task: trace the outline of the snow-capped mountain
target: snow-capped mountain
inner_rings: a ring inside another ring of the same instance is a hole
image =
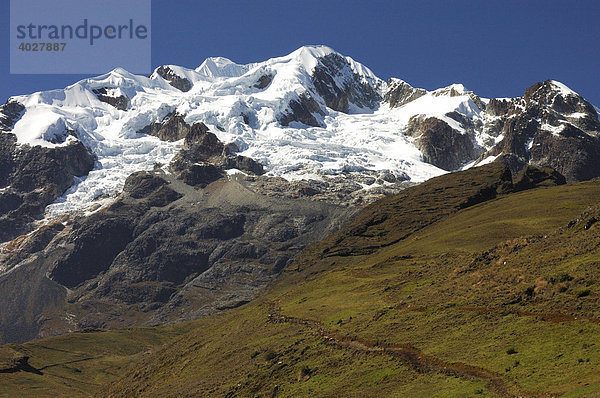
[[[225,58],[207,58],[196,70],[167,64],[157,68],[150,77],[137,76],[118,68],[102,76],[83,80],[64,89],[12,97],[2,111],[9,123],[3,128],[16,136],[18,146],[64,147],[80,140],[96,157],[96,164],[86,177],[76,178],[76,183],[46,210],[53,216],[84,208],[93,200],[119,191],[128,175],[135,171],[152,169],[157,165],[167,165],[183,146],[182,140],[166,141],[144,133],[152,123],[161,122],[177,113],[189,125],[202,122],[225,144],[233,143],[237,153],[260,162],[269,176],[278,176],[289,180],[322,179],[326,176],[367,174],[375,176],[392,175],[398,180],[422,181],[445,172],[496,159],[503,153],[517,154],[519,165],[545,157],[535,151],[542,144],[534,139],[535,130],[550,132],[555,137],[567,130],[563,126],[579,126],[585,122],[584,140],[593,140],[597,148],[598,116],[593,107],[560,83],[545,82],[544,99],[551,93],[565,105],[552,113],[551,120],[544,119],[555,102],[537,102],[533,110],[528,96],[512,100],[484,100],[457,83],[431,92],[413,87],[400,79],[380,80],[365,66],[324,46],[306,46],[286,56],[241,66]],[[517,148],[511,143],[516,117],[528,118],[535,125],[520,133]],[[382,179],[363,186],[367,189],[382,184]],[[549,158],[541,164],[556,165]]]
[[[48,209],[54,215],[79,208],[102,194],[111,194],[121,189],[126,177],[134,171],[152,169],[155,163],[168,164],[181,147],[181,142],[167,142],[138,132],[153,122],[162,120],[174,112],[184,115],[187,123],[203,122],[225,143],[234,142],[243,154],[263,163],[268,174],[293,179],[314,178],[343,171],[373,170],[382,173],[390,172],[418,182],[445,172],[424,160],[412,137],[404,134],[411,115],[422,114],[440,117],[463,131],[456,121],[443,115],[453,111],[461,112],[471,118],[477,117],[481,111],[466,93],[452,97],[435,92],[426,94],[408,106],[393,108],[381,100],[390,88],[366,67],[325,47],[302,47],[288,56],[248,65],[238,65],[224,58],[209,58],[194,70],[169,65],[158,68],[149,78],[133,75],[119,68],[105,75],[81,81],[65,89],[14,97],[9,100],[25,106],[24,112],[12,130],[18,143],[48,147],[64,146],[78,139],[97,156],[97,164],[88,176],[69,191],[65,197]]]
[[[150,77],[136,76],[121,69],[76,83],[64,89],[12,97],[0,110],[0,342],[19,341],[89,328],[117,328],[190,319],[248,302],[293,261],[304,247],[338,230],[364,204],[445,172],[495,162],[468,173],[496,176],[466,203],[475,204],[498,193],[586,179],[600,176],[600,126],[597,109],[562,84],[551,80],[532,85],[521,98],[485,100],[458,83],[432,91],[416,88],[399,79],[381,80],[364,66],[324,46],[310,46],[264,62],[240,65],[224,58],[208,58],[196,70],[170,65],[158,67]],[[527,165],[555,168],[542,170]]]

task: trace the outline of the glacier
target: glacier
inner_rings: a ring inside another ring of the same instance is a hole
[[[305,46],[285,56],[251,64],[241,65],[222,57],[208,58],[196,69],[165,65],[172,75],[191,83],[187,92],[177,88],[155,71],[150,77],[138,76],[118,68],[104,75],[82,80],[64,89],[13,97],[8,101],[15,101],[25,106],[25,112],[12,129],[20,145],[38,145],[50,147],[67,144],[77,138],[97,156],[96,165],[87,177],[82,178],[54,203],[47,208],[47,213],[52,216],[85,209],[99,200],[108,200],[122,189],[126,177],[136,171],[161,168],[168,172],[166,166],[183,145],[182,141],[168,142],[138,132],[155,121],[160,121],[174,112],[184,115],[187,123],[203,122],[225,143],[235,143],[241,155],[248,156],[263,164],[269,176],[283,177],[288,180],[320,179],[343,172],[357,172],[370,171],[408,176],[412,182],[420,182],[447,172],[425,161],[406,130],[411,118],[416,115],[433,116],[447,122],[453,129],[464,133],[463,127],[447,113],[458,112],[472,120],[483,119],[482,110],[473,102],[473,95],[459,83],[427,93],[401,106],[394,107],[382,100],[372,107],[349,103],[347,112],[337,111],[326,106],[326,101],[315,88],[313,75],[322,58],[332,54],[344,60],[347,67],[332,75],[331,86],[348,87],[352,78],[384,99],[391,86],[376,76],[367,67],[324,46]],[[309,126],[294,120],[286,126],[279,122],[281,115],[290,111],[290,101],[297,100],[306,94],[315,100],[322,112],[313,113],[319,125]],[[128,106],[123,110],[98,98],[99,89],[109,98],[124,98]],[[482,132],[475,137],[476,145],[487,150],[493,140]],[[256,84],[260,81],[267,81],[265,88]]]

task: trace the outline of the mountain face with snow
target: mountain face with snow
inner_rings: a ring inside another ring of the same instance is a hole
[[[486,122],[484,126],[488,133],[502,139],[483,156],[503,161],[509,165],[514,172],[527,164],[552,167],[561,173],[570,181],[588,180],[599,176],[600,164],[600,150],[598,138],[600,127],[597,111],[593,106],[563,84],[552,81],[535,84],[526,90],[523,97],[511,99],[491,99],[486,109]]]
[[[252,299],[307,244],[338,228],[361,205],[446,172],[501,161],[515,174],[526,166],[552,167],[572,182],[600,176],[600,126],[597,109],[565,86],[552,80],[532,85],[521,98],[485,99],[457,84],[429,92],[398,79],[380,80],[365,66],[324,46],[302,47],[289,55],[243,66],[225,58],[208,58],[195,70],[169,64],[158,67],[150,77],[136,76],[120,68],[62,89],[12,97],[0,109],[0,243],[0,335],[0,341],[12,341],[88,328],[120,327],[176,321],[235,306]],[[538,175],[529,168],[525,175]]]
[[[131,172],[153,169],[155,163],[168,164],[182,146],[181,142],[156,138],[146,133],[153,123],[161,122],[177,113],[188,126],[201,122],[226,145],[262,164],[268,175],[293,180],[322,180],[328,176],[368,174],[376,177],[389,174],[416,182],[470,165],[502,158],[519,168],[528,163],[552,166],[572,180],[585,179],[600,175],[599,165],[590,166],[597,147],[598,115],[594,107],[560,83],[551,81],[531,86],[522,98],[484,100],[458,83],[432,92],[412,87],[397,78],[385,82],[375,76],[367,67],[324,46],[301,47],[287,56],[247,65],[239,65],[225,58],[209,58],[194,70],[172,65],[160,66],[149,78],[133,75],[119,68],[96,78],[86,79],[64,89],[11,98],[0,110],[2,130],[16,136],[17,144],[53,148],[79,141],[97,158],[94,169],[47,209],[49,214],[58,215],[83,208],[96,198],[117,193]]]

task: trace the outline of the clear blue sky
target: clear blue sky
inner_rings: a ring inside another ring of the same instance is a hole
[[[338,1],[321,0],[315,1],[245,1],[153,0],[152,19],[152,67],[167,63],[196,68],[207,56],[225,56],[239,63],[255,62],[286,54],[305,44],[324,44],[368,66],[381,78],[398,77],[415,86],[433,89],[457,82],[485,97],[501,97],[518,96],[534,82],[551,78],[563,82],[600,107],[600,2],[596,0],[583,1],[533,0],[493,0]],[[0,41],[0,101],[4,102],[9,96],[65,86],[85,77],[81,75],[9,75],[9,1],[0,0],[0,33],[4,39]]]

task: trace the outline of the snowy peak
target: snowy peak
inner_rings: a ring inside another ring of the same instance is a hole
[[[574,96],[578,95],[565,85],[559,82],[552,80],[547,80],[543,82],[538,82],[526,89],[523,97],[528,103],[535,102],[542,105],[548,105],[557,96],[563,97]]]
[[[320,58],[333,54],[340,56],[342,56],[329,47],[320,45],[313,46],[303,46],[286,56],[267,61],[267,63],[272,64],[286,63],[290,62],[294,64],[302,71],[311,74],[318,63]]]
[[[466,95],[469,91],[461,84],[454,83],[446,87],[435,90],[432,93],[433,96],[448,96],[452,97],[457,96]]]
[[[313,75],[315,70],[319,65],[324,66],[332,62],[325,59],[337,59],[337,64],[342,67],[336,71],[340,74],[346,73],[356,75],[361,82],[375,86],[380,85],[381,81],[370,69],[349,57],[341,54],[329,47],[322,45],[304,46],[281,59],[292,59],[299,63],[308,74]],[[348,68],[350,70],[342,70]]]
[[[174,87],[184,92],[189,91],[197,82],[214,82],[220,80],[239,77],[246,74],[253,64],[245,65],[237,64],[227,58],[221,57],[208,57],[200,66],[195,69],[189,69],[184,67],[173,65],[164,65],[159,67],[151,74],[150,78],[157,80],[162,78]]]
[[[550,108],[554,111],[566,117],[573,114],[591,114],[595,113],[595,108],[578,94],[562,83],[552,80],[537,83],[533,85],[526,90],[523,98],[528,105],[546,106]]]
[[[248,72],[252,64],[246,65],[241,65],[223,57],[209,57],[197,68],[194,70],[207,81],[222,78],[226,78],[239,77]]]
[[[562,83],[551,80],[536,83],[525,90],[523,97],[508,99],[493,99],[488,102],[484,118],[486,133],[497,138],[497,143],[483,158],[501,160],[510,165],[514,172],[527,164],[542,166],[551,166],[566,177],[568,181],[576,181],[590,179],[600,174],[600,124],[596,109],[579,95]]]
[[[147,89],[151,89],[160,88],[164,89],[168,86],[156,82],[146,77],[133,74],[122,68],[115,68],[115,69],[106,74],[97,77],[85,79],[75,84],[88,89],[105,88],[119,88],[123,90],[128,90],[132,96],[137,92]]]
[[[388,103],[391,108],[400,107],[421,97],[428,93],[426,90],[421,88],[413,88],[411,85],[400,79],[392,78],[386,83],[384,95],[384,101]]]
[[[414,87],[400,79],[381,80],[366,66],[325,46],[304,46],[287,55],[256,63],[240,64],[224,57],[210,57],[195,69],[172,65],[160,66],[148,77],[134,75],[120,68],[100,76],[83,80],[63,89],[16,97],[0,111],[0,130],[13,133],[18,145],[62,148],[79,141],[97,157],[96,167],[89,175],[50,208],[55,214],[80,208],[98,196],[117,192],[131,172],[151,169],[156,164],[168,165],[184,144],[179,141],[166,142],[146,134],[154,124],[176,116],[181,125],[204,124],[217,138],[240,154],[260,162],[269,176],[283,177],[289,180],[327,178],[341,174],[374,176],[376,182],[360,189],[372,189],[384,185],[377,176],[390,174],[418,182],[446,172],[481,162],[497,160],[510,153],[516,168],[528,163],[553,165],[572,179],[588,178],[583,174],[569,169],[571,158],[552,163],[539,148],[559,148],[558,140],[542,143],[538,137],[547,136],[572,139],[586,147],[593,146],[600,131],[597,112],[591,105],[561,83],[554,81],[538,83],[526,90],[524,97],[509,99],[482,99],[459,83],[431,91]],[[577,146],[573,153],[594,156]]]
[[[542,129],[558,134],[563,130],[565,126],[570,125],[588,134],[597,135],[600,125],[595,107],[575,92],[562,83],[552,80],[546,80],[535,84],[525,90],[523,97],[506,100],[491,100],[488,106],[488,113],[498,116],[503,116],[515,117],[523,113],[530,116],[535,115],[535,120],[540,124]]]
[[[271,59],[263,62],[242,65],[222,57],[209,57],[195,70],[169,65],[158,67],[150,77],[156,80],[162,78],[172,86],[186,93],[199,84],[206,89],[208,83],[219,89],[235,90],[241,94],[254,94],[252,88],[264,89],[270,86],[270,98],[279,98],[289,110],[291,102],[302,102],[304,97],[313,99],[323,107],[346,113],[370,112],[377,107],[383,82],[379,79],[365,66],[336,52],[327,46],[304,46],[285,56]],[[290,97],[290,92],[295,92],[298,96]]]
[[[374,76],[370,70],[354,61],[337,53],[330,53],[318,58],[311,75],[311,81],[316,93],[324,102],[328,108],[345,113],[360,113],[375,109],[381,99],[380,89],[383,83]]]
[[[201,82],[215,82],[233,78],[239,78],[243,76],[253,69],[267,69],[275,71],[281,69],[284,74],[299,75],[306,74],[310,74],[316,65],[318,58],[335,52],[331,49],[324,46],[304,46],[284,57],[273,58],[264,62],[245,64],[238,64],[227,58],[223,57],[209,57],[199,66],[195,69],[189,69],[174,65],[164,65],[156,69],[150,77],[155,80],[159,76],[171,83],[177,82],[176,85],[182,85],[178,82],[182,80],[187,80],[190,87],[196,83]],[[288,67],[291,63],[292,67]]]
[[[560,82],[553,80],[548,80],[547,82],[550,86],[556,90],[560,91],[561,95],[566,96],[574,95],[576,96],[580,96],[576,92],[572,90],[564,84]]]

